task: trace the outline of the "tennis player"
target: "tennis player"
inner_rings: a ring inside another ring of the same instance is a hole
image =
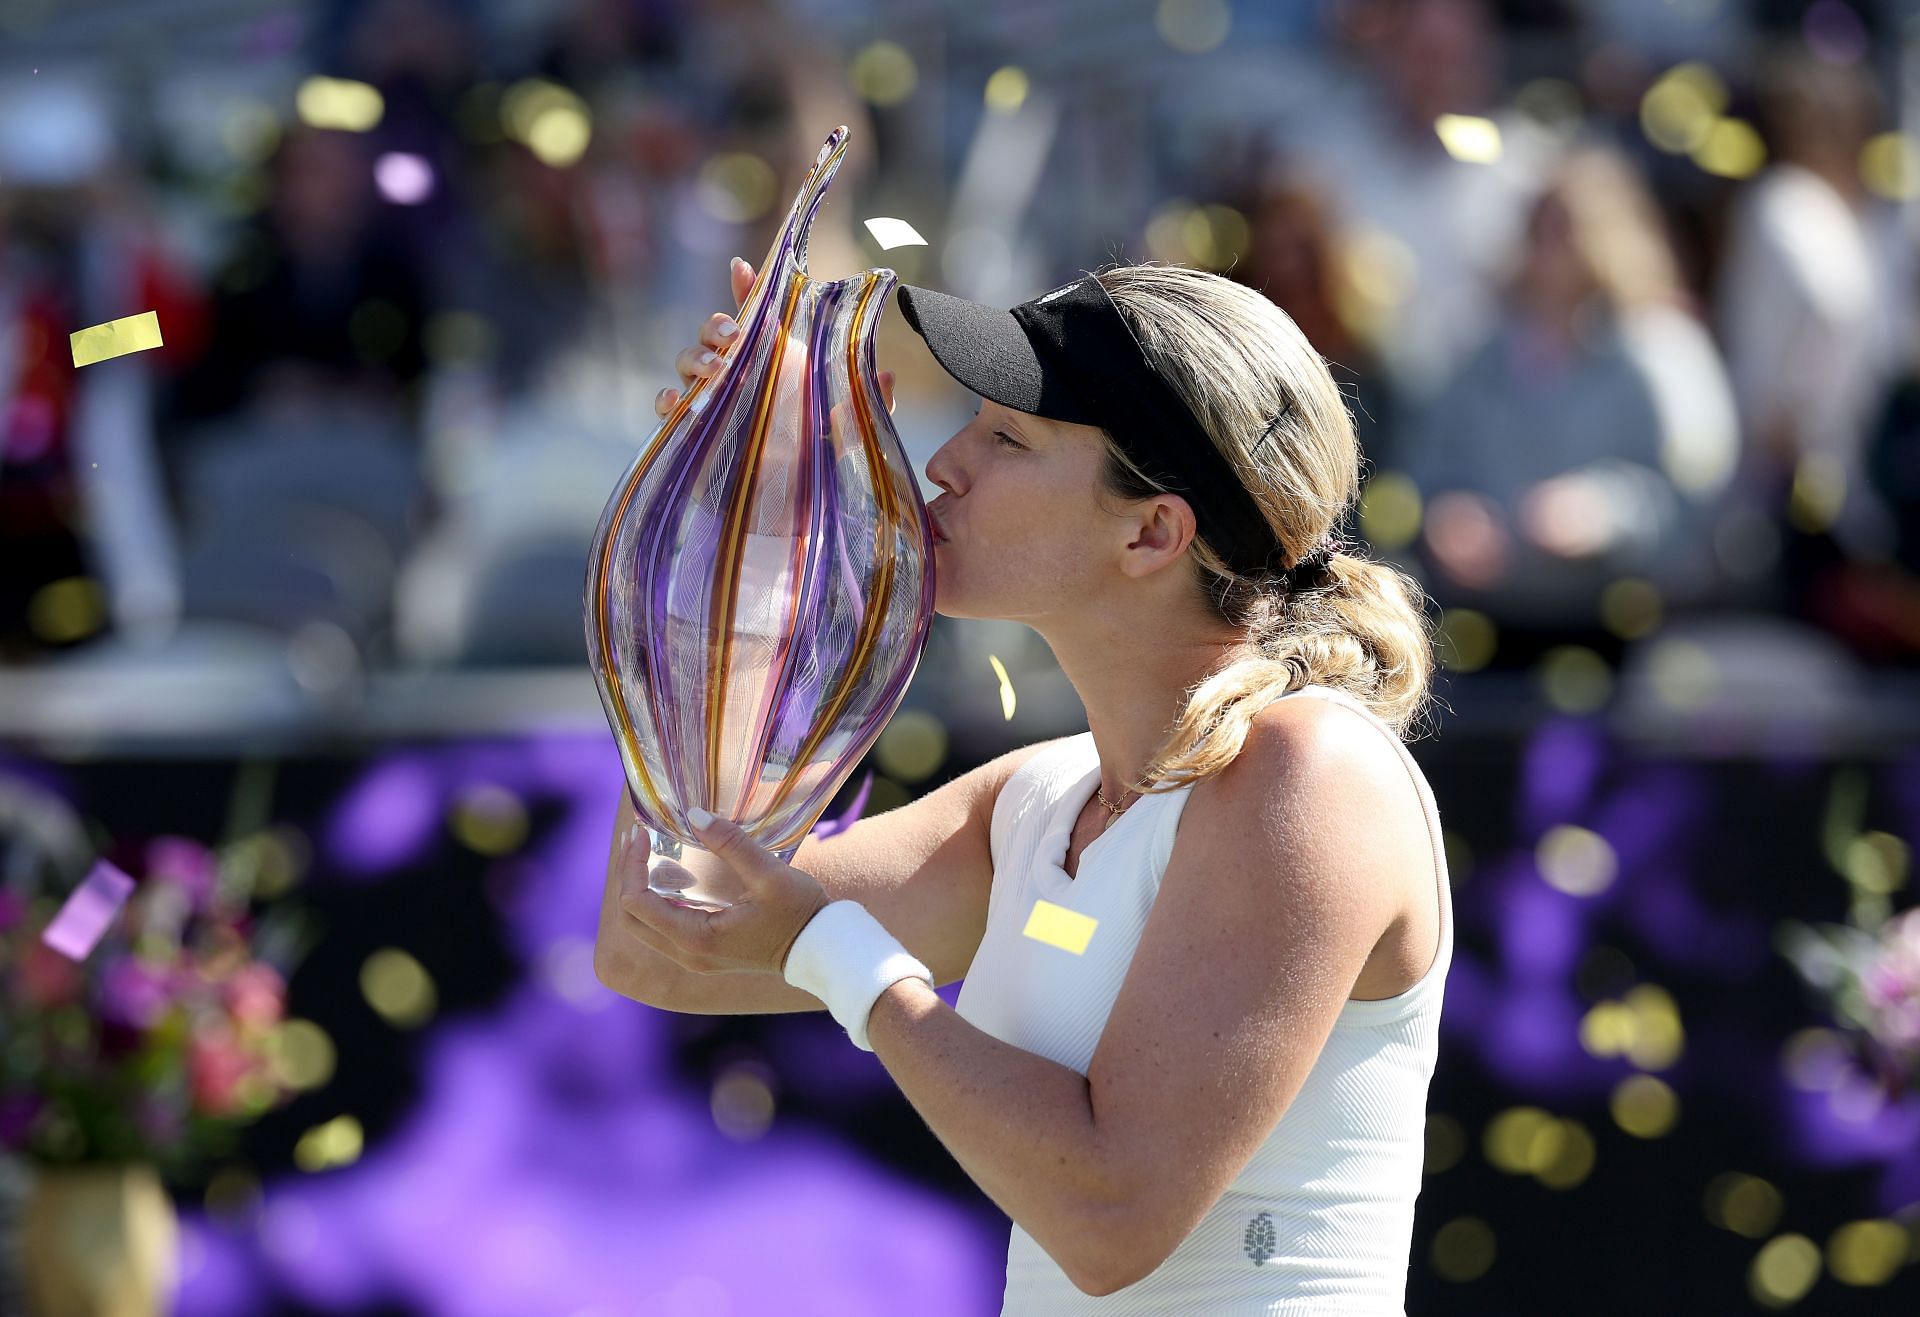
[[[745,884],[748,897],[720,913],[690,909],[646,890],[646,835],[622,793],[596,948],[596,972],[615,991],[666,1010],[713,1015],[828,1010],[883,1066],[958,1163],[1011,1220],[1003,1314],[1401,1314],[1438,1026],[1454,935],[1436,804],[1403,739],[1425,719],[1432,668],[1431,627],[1417,582],[1344,541],[1337,528],[1357,499],[1361,459],[1350,414],[1326,365],[1291,319],[1257,291],[1207,272],[1152,262],[1093,272],[1006,311],[904,285],[898,305],[942,367],[981,399],[977,414],[928,460],[939,614],[1022,621],[1044,637],[1084,705],[1089,731],[1018,749],[827,839],[809,838],[786,866],[725,819],[698,831]],[[717,313],[676,363],[683,387],[720,364],[734,321]],[[754,271],[736,258],[732,291],[743,301]],[[954,1009],[933,989],[964,978]]]

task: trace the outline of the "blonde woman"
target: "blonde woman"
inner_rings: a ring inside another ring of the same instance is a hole
[[[1441,1001],[1453,940],[1449,890],[1434,800],[1401,739],[1427,703],[1432,649],[1417,585],[1338,540],[1334,527],[1356,497],[1360,459],[1349,415],[1326,367],[1291,320],[1255,290],[1185,267],[1148,263],[1091,274],[1007,311],[908,286],[902,311],[943,367],[982,398],[978,413],[930,459],[939,613],[1023,621],[1045,637],[1085,705],[1089,731],[1017,750],[826,840],[808,839],[787,867],[723,820],[702,835],[747,885],[748,899],[718,914],[681,907],[645,890],[645,838],[623,796],[610,862],[595,964],[608,987],[662,1009],[703,1014],[829,1010],[884,1066],[954,1157],[1012,1220],[1003,1313],[1366,1313],[1401,1312]],[[1024,934],[1040,901],[1094,920],[1084,947],[1071,951]],[[677,364],[687,383],[726,347],[732,321],[718,314]],[[933,988],[965,978],[955,1010]],[[753,273],[736,261],[734,293],[743,298]]]

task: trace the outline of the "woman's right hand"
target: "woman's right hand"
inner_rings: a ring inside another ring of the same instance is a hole
[[[663,417],[670,413],[686,389],[698,379],[716,373],[721,366],[725,353],[738,338],[739,325],[731,314],[716,312],[706,320],[696,344],[680,351],[675,358],[675,368],[681,382],[680,388],[666,387],[657,393],[655,401],[656,413]],[[743,304],[754,283],[755,271],[743,258],[734,257],[730,269],[731,284],[737,307]],[[894,372],[882,370],[878,374],[878,384],[890,415],[893,410]]]

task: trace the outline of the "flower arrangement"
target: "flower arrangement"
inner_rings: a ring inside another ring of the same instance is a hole
[[[1786,922],[1779,929],[1777,945],[1805,981],[1819,994],[1852,1047],[1851,1065],[1871,1078],[1889,1101],[1920,1088],[1920,908],[1892,915],[1883,891],[1868,890],[1853,902],[1847,924]],[[1904,847],[1900,848],[1898,876],[1904,878]]]
[[[81,961],[70,959],[41,938],[65,897],[0,885],[0,1146],[39,1164],[146,1161],[168,1178],[187,1175],[207,1158],[229,1155],[240,1127],[284,1102],[294,1090],[282,1046],[287,977],[308,948],[302,914],[275,905],[264,918],[252,913],[256,896],[286,881],[285,853],[269,832],[215,849],[177,835],[152,838],[127,863],[137,883],[97,945]]]

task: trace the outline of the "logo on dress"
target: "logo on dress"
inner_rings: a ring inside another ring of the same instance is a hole
[[[1245,1235],[1245,1251],[1257,1265],[1262,1265],[1275,1255],[1276,1239],[1275,1229],[1268,1212],[1262,1211],[1250,1220]]]
[[[1055,289],[1038,298],[1036,304],[1045,304],[1073,290],[1081,282],[1077,280],[1073,282]]]

